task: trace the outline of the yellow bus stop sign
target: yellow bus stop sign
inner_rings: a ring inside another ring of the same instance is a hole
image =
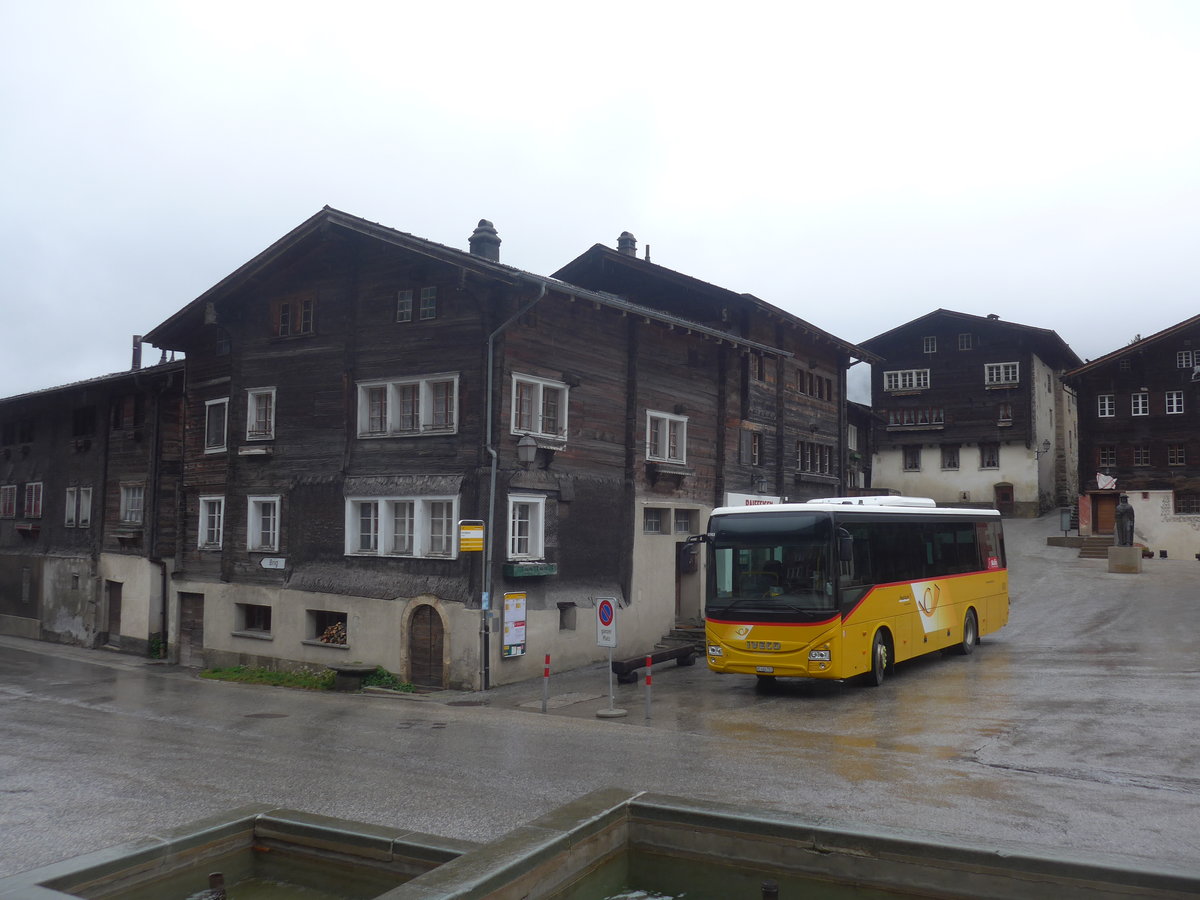
[[[484,522],[480,520],[461,520],[459,524],[459,552],[482,552],[484,548]]]

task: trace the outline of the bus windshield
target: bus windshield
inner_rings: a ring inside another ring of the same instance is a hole
[[[769,513],[714,517],[710,525],[715,563],[709,569],[706,615],[711,618],[734,617],[742,621],[782,621],[826,618],[837,608],[834,590],[836,567],[833,559],[832,524],[828,513],[775,512]]]

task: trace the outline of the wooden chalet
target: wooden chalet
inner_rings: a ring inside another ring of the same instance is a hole
[[[594,622],[598,598],[613,597],[619,611],[619,655],[644,654],[682,618],[699,617],[702,571],[683,541],[703,528],[710,508],[736,495],[765,499],[786,484],[776,420],[789,403],[811,414],[802,421],[812,443],[828,447],[820,474],[836,484],[842,376],[836,363],[853,349],[819,332],[814,337],[752,298],[738,301],[763,310],[732,325],[717,314],[648,303],[524,272],[499,262],[500,239],[491,224],[481,220],[465,253],[326,207],[154,329],[146,340],[186,354],[181,535],[173,573],[172,646],[182,661],[279,665],[376,663],[427,686],[478,687],[535,677],[548,651],[562,668],[600,659]],[[783,391],[784,380],[810,374],[802,393]],[[802,367],[778,337],[806,350]]]
[[[1052,507],[1072,505],[1078,486],[1076,459],[1078,414],[1073,393],[1062,386],[1061,374],[1080,365],[1080,359],[1054,331],[1003,321],[996,315],[982,317],[940,309],[863,342],[863,346],[884,359],[872,370],[872,402],[875,419],[873,485],[909,495],[931,497],[941,504],[993,506],[1006,515],[1036,516]]]
[[[756,297],[722,288],[651,262],[638,257],[636,238],[626,231],[618,239],[617,250],[597,244],[555,273],[555,277],[586,287],[615,294],[727,334],[779,348],[776,354],[755,353],[735,343],[724,345],[714,368],[719,401],[718,479],[710,501],[725,506],[760,501],[797,501],[840,494],[853,484],[861,468],[855,463],[853,480],[845,439],[847,433],[846,372],[853,361],[876,361],[874,355]],[[697,380],[696,389],[710,390],[707,380]]]
[[[1126,494],[1135,512],[1135,533],[1138,541],[1156,553],[1189,558],[1200,552],[1200,427],[1200,316],[1196,316],[1072,369],[1063,377],[1078,394],[1080,413],[1079,468],[1083,479],[1079,498],[1079,533],[1110,536],[1114,532],[1115,510],[1121,494]]]
[[[106,646],[144,655],[164,646],[168,566],[175,552],[175,501],[178,476],[182,363],[167,363],[140,369],[140,342],[135,337],[133,370],[0,400],[0,633],[93,647]]]

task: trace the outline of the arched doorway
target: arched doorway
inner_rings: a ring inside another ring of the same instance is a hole
[[[416,686],[445,688],[444,655],[444,626],[440,615],[434,606],[423,603],[415,609],[409,621],[409,680]]]

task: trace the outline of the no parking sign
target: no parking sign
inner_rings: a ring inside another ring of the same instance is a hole
[[[597,602],[597,646],[613,648],[617,645],[616,605],[614,598],[599,598]]]

